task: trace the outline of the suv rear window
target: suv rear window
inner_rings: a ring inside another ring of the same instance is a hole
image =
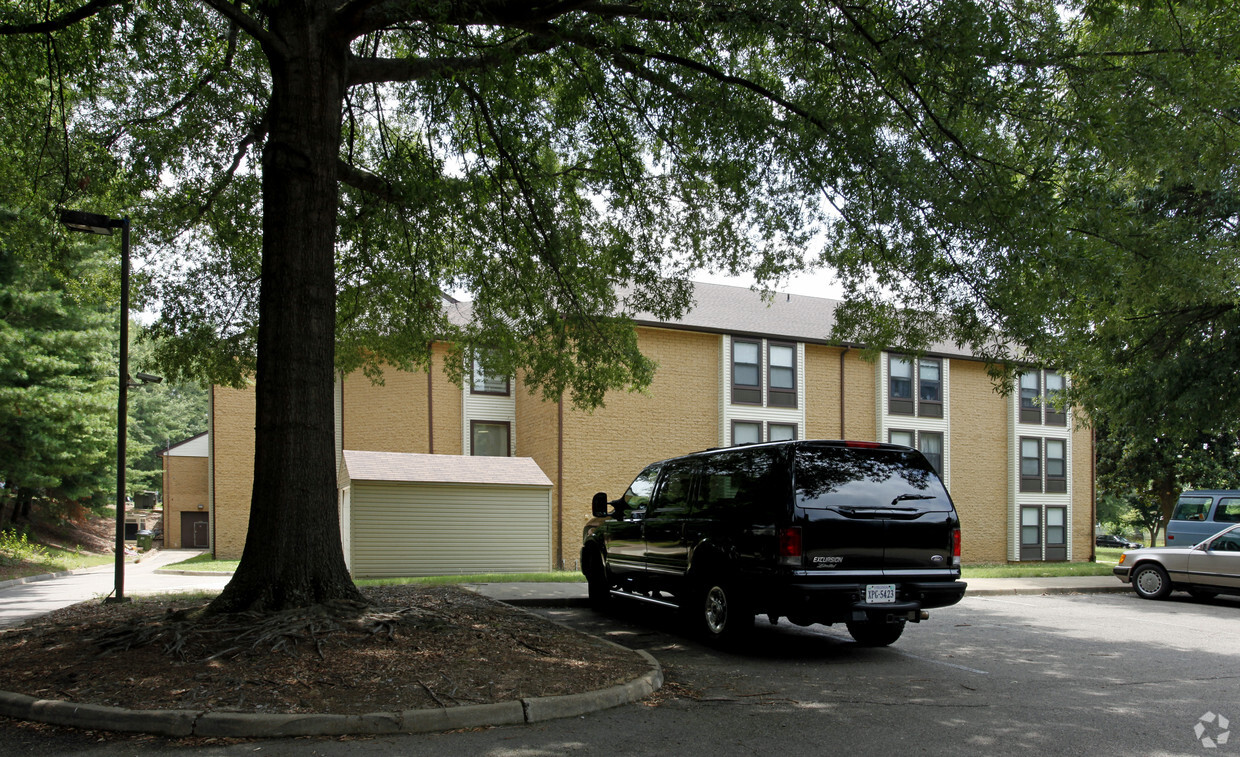
[[[795,486],[798,505],[805,508],[826,508],[840,506],[867,508],[924,507],[937,510],[951,507],[950,500],[943,485],[923,455],[915,451],[825,446],[804,446],[796,449]]]

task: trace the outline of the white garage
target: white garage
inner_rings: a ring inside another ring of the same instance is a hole
[[[411,454],[344,450],[339,475],[341,529],[345,557],[354,578],[549,571],[552,565],[552,483],[531,458]]]

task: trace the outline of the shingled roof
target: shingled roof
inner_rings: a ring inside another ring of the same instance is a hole
[[[355,481],[516,486],[551,486],[552,482],[531,458],[404,453],[343,450],[343,476]]]

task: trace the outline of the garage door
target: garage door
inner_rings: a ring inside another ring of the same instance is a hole
[[[357,577],[381,577],[451,575],[496,572],[537,572],[551,569],[551,505],[549,488],[354,481],[350,498],[352,573]]]

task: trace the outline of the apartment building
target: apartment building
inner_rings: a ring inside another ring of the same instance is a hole
[[[900,443],[918,448],[933,462],[948,486],[961,517],[965,563],[1090,559],[1093,533],[1093,446],[1091,430],[1052,403],[1065,378],[1048,370],[1022,373],[1018,393],[998,394],[983,363],[957,347],[941,345],[917,357],[890,351],[868,356],[856,347],[829,344],[835,300],[780,294],[769,300],[745,288],[697,283],[694,308],[678,322],[637,318],[639,347],[659,365],[652,385],[644,392],[613,391],[594,412],[581,412],[565,402],[547,402],[510,377],[484,375],[477,367],[464,388],[447,380],[442,370],[448,349],[437,345],[430,372],[387,371],[381,386],[358,374],[340,377],[336,399],[337,449],[417,455],[530,457],[551,483],[549,565],[574,568],[593,493],[619,494],[648,462],[711,447],[798,438],[842,438]],[[211,392],[210,488],[213,548],[219,558],[236,558],[244,546],[253,463],[254,392],[216,387]],[[480,496],[494,507],[467,517],[504,518],[502,499]]]

